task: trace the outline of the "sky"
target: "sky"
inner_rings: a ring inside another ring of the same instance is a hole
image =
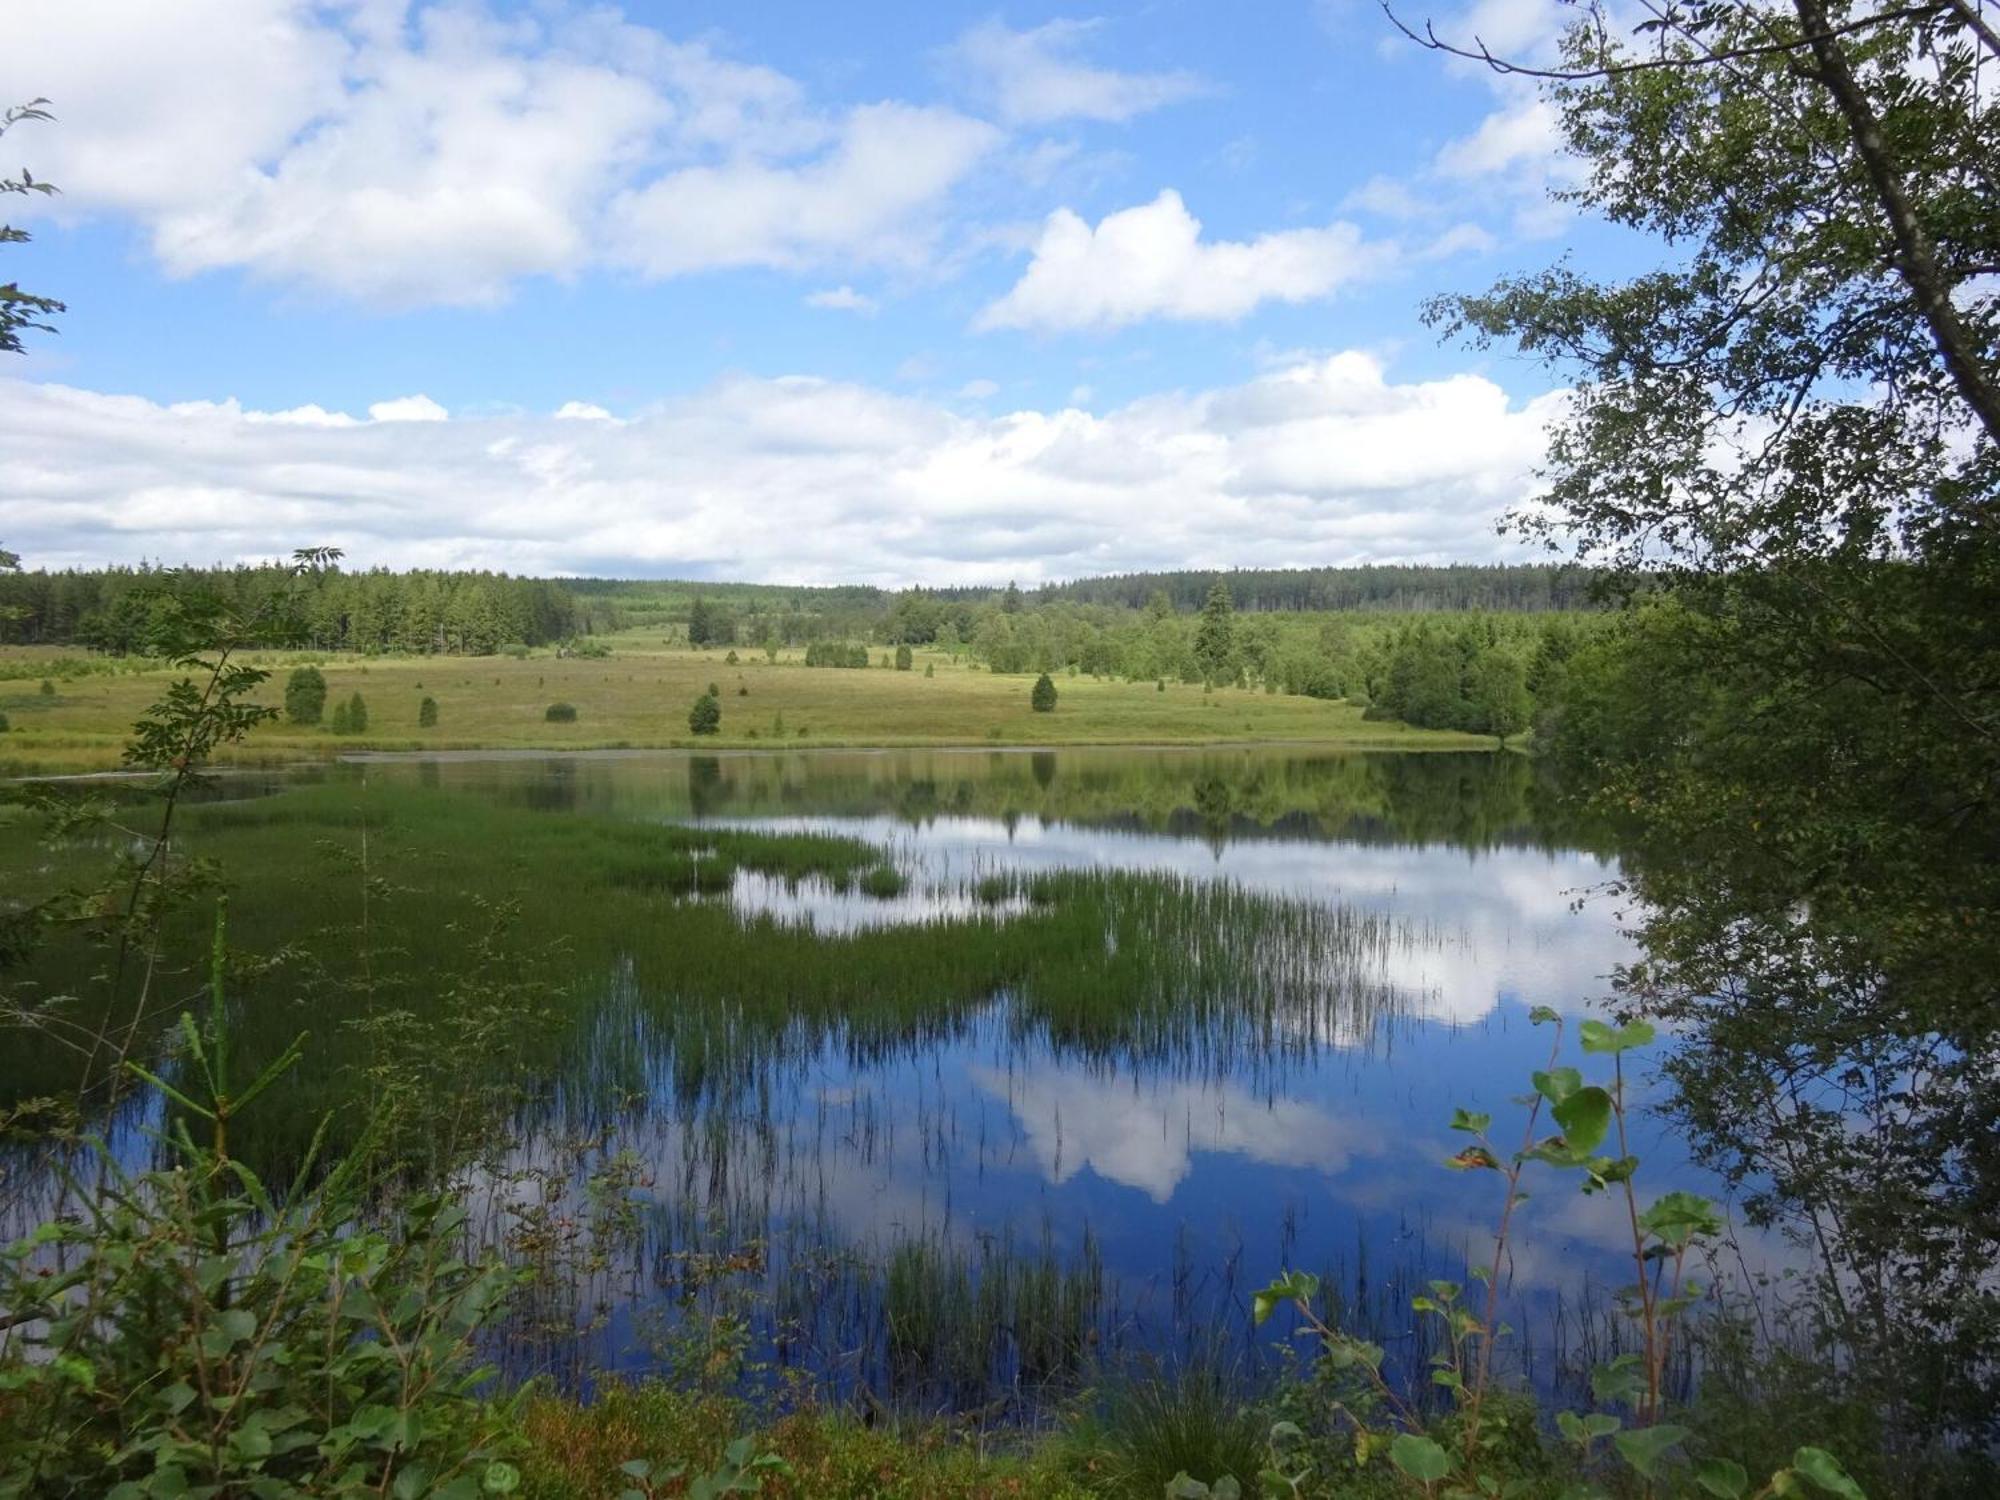
[[[19,124],[0,141],[0,163],[59,185],[60,197],[0,200],[33,243],[0,247],[0,279],[68,303],[58,327],[0,365],[0,542],[31,566],[251,561],[334,544],[355,564],[887,586],[1041,581],[1137,569],[1512,560],[1534,556],[1497,523],[1535,494],[1546,431],[1564,405],[1558,377],[1503,350],[1442,343],[1420,317],[1424,300],[1569,258],[1614,263],[1635,249],[1548,195],[1576,178],[1533,87],[1424,51],[1398,35],[1373,0],[1179,0],[1062,6],[528,0],[12,0],[0,101],[47,97],[56,120]],[[1409,0],[1408,19],[1523,54],[1543,47],[1569,12],[1554,0]]]

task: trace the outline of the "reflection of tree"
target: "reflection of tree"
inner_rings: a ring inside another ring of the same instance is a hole
[[[721,761],[715,756],[694,756],[689,759],[687,775],[689,807],[693,815],[699,818],[713,815],[730,797],[730,788],[724,785]]]

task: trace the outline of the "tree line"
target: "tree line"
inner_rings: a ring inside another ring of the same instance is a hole
[[[329,570],[300,598],[297,608],[309,646],[326,651],[490,654],[509,644],[546,645],[588,632],[591,623],[563,582],[484,572],[373,570],[354,572]],[[0,643],[79,646],[113,655],[147,655],[174,598],[191,590],[222,599],[250,616],[290,586],[290,573],[280,566],[245,566],[208,569],[125,568],[26,572],[0,570]]]

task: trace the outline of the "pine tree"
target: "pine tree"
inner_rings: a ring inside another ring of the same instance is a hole
[[[287,681],[284,698],[286,716],[293,724],[314,725],[322,721],[327,693],[325,676],[314,666],[305,666],[293,670]]]
[[[431,728],[436,726],[438,721],[438,705],[435,698],[427,695],[421,700],[418,721],[419,728]]]
[[[1205,679],[1210,682],[1230,681],[1234,676],[1235,640],[1232,597],[1227,586],[1219,581],[1211,587],[1202,610],[1193,648],[1196,660]]]
[[[719,731],[721,716],[719,699],[711,691],[696,698],[689,712],[688,721],[691,732],[698,736],[713,735]]]
[[[1057,702],[1057,689],[1051,677],[1045,672],[1038,677],[1031,691],[1031,706],[1034,711],[1044,713],[1053,712]]]
[[[348,732],[356,734],[365,733],[368,727],[369,719],[367,707],[360,693],[356,691],[346,705]]]

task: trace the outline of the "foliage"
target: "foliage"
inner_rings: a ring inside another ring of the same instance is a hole
[[[52,1218],[0,1254],[0,1309],[8,1331],[0,1355],[0,1395],[9,1415],[0,1438],[0,1488],[11,1494],[194,1495],[459,1495],[505,1492],[512,1470],[501,1457],[510,1411],[477,1396],[488,1374],[474,1358],[474,1338],[505,1295],[509,1278],[496,1262],[460,1259],[462,1212],[431,1196],[403,1201],[394,1233],[365,1225],[368,1153],[364,1149],[316,1182],[310,1154],[292,1188],[275,1193],[229,1149],[231,1124],[299,1061],[303,1036],[240,1088],[231,1066],[222,921],[217,921],[206,1021],[182,1014],[179,1084],[133,1066],[166,1101],[174,1121],[163,1142],[169,1165],[134,1175],[96,1145],[96,1182],[71,1181],[79,1212]]]
[[[1418,1399],[1395,1388],[1383,1373],[1384,1347],[1331,1326],[1315,1311],[1318,1278],[1294,1271],[1255,1294],[1252,1313],[1260,1324],[1288,1304],[1322,1345],[1322,1360],[1346,1385],[1334,1406],[1354,1429],[1354,1462],[1361,1467],[1384,1456],[1415,1493],[1455,1500],[1522,1492],[1521,1436],[1497,1383],[1494,1352],[1510,1331],[1498,1316],[1516,1209],[1527,1196],[1521,1182],[1531,1164],[1578,1176],[1583,1193],[1614,1192],[1626,1203],[1634,1279],[1617,1298],[1636,1328],[1638,1347],[1597,1366],[1590,1377],[1597,1410],[1557,1412],[1555,1420],[1570,1461],[1586,1478],[1564,1492],[1581,1500],[1630,1472],[1648,1487],[1682,1473],[1720,1500],[1799,1494],[1811,1488],[1846,1500],[1863,1500],[1862,1492],[1832,1452],[1804,1444],[1754,1492],[1747,1470],[1728,1456],[1680,1457],[1690,1429],[1668,1419],[1666,1371],[1687,1312],[1702,1301],[1705,1290],[1687,1274],[1691,1259],[1724,1230],[1717,1208],[1696,1194],[1677,1189],[1642,1204],[1636,1184],[1639,1161],[1629,1150],[1624,1054],[1654,1040],[1651,1025],[1585,1020],[1579,1030],[1584,1054],[1609,1057],[1613,1073],[1603,1084],[1588,1083],[1579,1069],[1561,1064],[1562,1021],[1555,1011],[1537,1006],[1533,1019],[1556,1030],[1547,1067],[1533,1074],[1520,1147],[1505,1158],[1491,1136],[1491,1115],[1458,1108],[1450,1125],[1472,1139],[1445,1163],[1463,1174],[1495,1173],[1504,1190],[1490,1259],[1469,1268],[1477,1293],[1454,1281],[1434,1280],[1410,1307],[1439,1330],[1429,1384],[1447,1393],[1454,1407],[1448,1422],[1428,1422]],[[1298,1481],[1279,1471],[1266,1484],[1272,1494],[1295,1493]],[[1559,1130],[1539,1135],[1543,1112]]]
[[[15,282],[0,285],[0,352],[25,352],[20,336],[27,331],[54,332],[53,325],[45,320],[66,310],[60,301],[22,291]],[[0,113],[0,137],[22,122],[49,120],[53,118],[45,107],[49,101],[39,98],[22,105],[10,106]],[[58,191],[52,184],[37,180],[25,168],[18,178],[0,178],[0,194],[51,195]],[[27,232],[11,225],[0,224],[0,244],[23,243],[31,238]],[[9,564],[0,564],[0,573],[11,571]],[[12,554],[0,553],[12,563]]]
[[[1051,677],[1045,671],[1037,679],[1031,691],[1030,700],[1032,709],[1039,713],[1049,713],[1054,711],[1057,701],[1057,690]]]
[[[358,690],[349,697],[336,717],[335,727],[337,732],[357,734],[365,733],[369,723],[369,712],[361,694]]]
[[[435,728],[439,718],[439,704],[433,696],[427,695],[420,701],[418,716],[418,728]]]
[[[556,702],[548,705],[543,716],[546,723],[572,723],[577,721],[578,712],[575,706],[567,702]]]
[[[1756,1217],[1788,1224],[1819,1261],[1818,1317],[1830,1345],[1879,1395],[1895,1446],[1991,1445],[2000,1429],[2000,1296],[1989,1271],[2000,1251],[2000,1102],[1991,1086],[2000,1050],[1994,911],[2000,896],[2000,344],[1999,115],[1987,86],[2000,38],[1971,4],[1887,8],[1849,0],[1742,0],[1653,10],[1629,43],[1594,9],[1578,18],[1548,90],[1582,174],[1576,205],[1663,242],[1662,265],[1618,281],[1596,281],[1566,264],[1431,305],[1446,330],[1514,345],[1549,365],[1574,393],[1551,441],[1548,491],[1520,527],[1673,592],[1560,664],[1537,711],[1559,760],[1634,824],[1642,852],[1630,865],[1646,958],[1622,977],[1628,1011],[1673,1021],[1688,1043],[1667,1066],[1673,1109],[1707,1157],[1749,1188]]]
[[[908,644],[898,644],[894,657],[895,670],[902,671],[908,671],[912,669],[913,663],[913,654]]]
[[[721,722],[721,708],[719,700],[712,689],[696,697],[688,715],[688,723],[691,732],[697,735],[713,735],[719,731]]]
[[[327,684],[324,675],[317,667],[308,665],[297,668],[288,677],[285,690],[285,715],[290,722],[302,725],[314,725],[321,722],[327,695]]]

